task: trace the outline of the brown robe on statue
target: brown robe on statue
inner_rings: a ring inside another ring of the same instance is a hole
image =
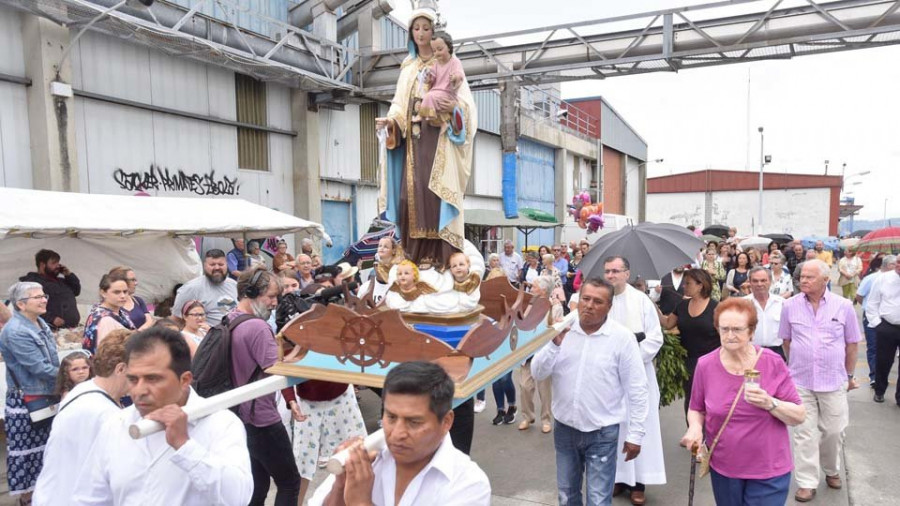
[[[418,264],[425,260],[430,260],[437,267],[443,267],[456,249],[438,236],[441,199],[428,188],[440,133],[440,127],[434,127],[425,122],[411,124],[405,143],[402,147],[404,153],[402,182],[400,190],[399,221],[398,225],[403,232],[401,236],[401,244],[408,258]],[[413,111],[417,110],[416,103],[411,103],[408,110]],[[413,98],[410,100],[420,103],[421,99]],[[417,139],[416,132],[420,133]]]

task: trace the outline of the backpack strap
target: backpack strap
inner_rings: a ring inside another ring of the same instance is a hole
[[[233,341],[233,332],[243,322],[253,319],[263,320],[260,318],[251,314],[242,313],[232,320],[228,320],[226,315],[225,321],[227,322],[229,333]],[[257,381],[262,376],[264,372],[260,366],[257,366],[249,378],[247,384]],[[251,415],[255,410],[256,399],[254,398],[251,403],[251,407],[250,411]],[[234,384],[234,380],[232,377],[232,381]]]

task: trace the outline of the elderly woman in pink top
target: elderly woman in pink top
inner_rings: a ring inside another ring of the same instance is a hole
[[[711,448],[744,381],[744,371],[754,369],[760,373],[758,386],[747,385],[736,403],[733,414],[712,451],[710,462],[712,485],[716,503],[729,506],[786,504],[793,465],[788,427],[802,423],[807,414],[784,361],[776,353],[750,344],[757,322],[756,312],[751,302],[742,298],[730,298],[716,306],[713,321],[720,334],[721,347],[701,357],[695,371],[688,418],[689,427],[681,442],[688,450],[704,440],[704,425],[706,442]]]

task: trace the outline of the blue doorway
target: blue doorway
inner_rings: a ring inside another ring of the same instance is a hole
[[[353,226],[352,221],[351,205],[349,202],[326,200],[322,200],[322,218],[325,231],[330,235],[333,244],[331,248],[326,247],[323,242],[322,247],[323,265],[332,265],[342,258],[344,251],[348,248],[351,243]]]

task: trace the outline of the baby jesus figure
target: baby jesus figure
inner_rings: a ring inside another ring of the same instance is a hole
[[[425,95],[416,115],[411,119],[415,123],[425,120],[433,126],[441,126],[441,135],[446,131],[449,115],[448,113],[438,113],[437,108],[438,99],[447,99],[454,104],[457,100],[457,91],[465,78],[461,62],[453,54],[453,41],[451,36],[445,32],[434,33],[431,44],[434,57],[436,61],[434,67],[426,75],[426,83],[430,88]]]
[[[470,273],[470,262],[468,256],[462,252],[455,252],[450,257],[448,264],[449,269],[454,281],[454,290],[468,294],[472,293],[474,290],[480,286],[481,279],[477,273]]]
[[[432,286],[425,282],[419,280],[419,273],[418,268],[415,263],[409,260],[403,260],[397,267],[397,276],[396,280],[389,290],[398,294],[406,301],[413,301],[421,295],[431,294],[437,292]]]

